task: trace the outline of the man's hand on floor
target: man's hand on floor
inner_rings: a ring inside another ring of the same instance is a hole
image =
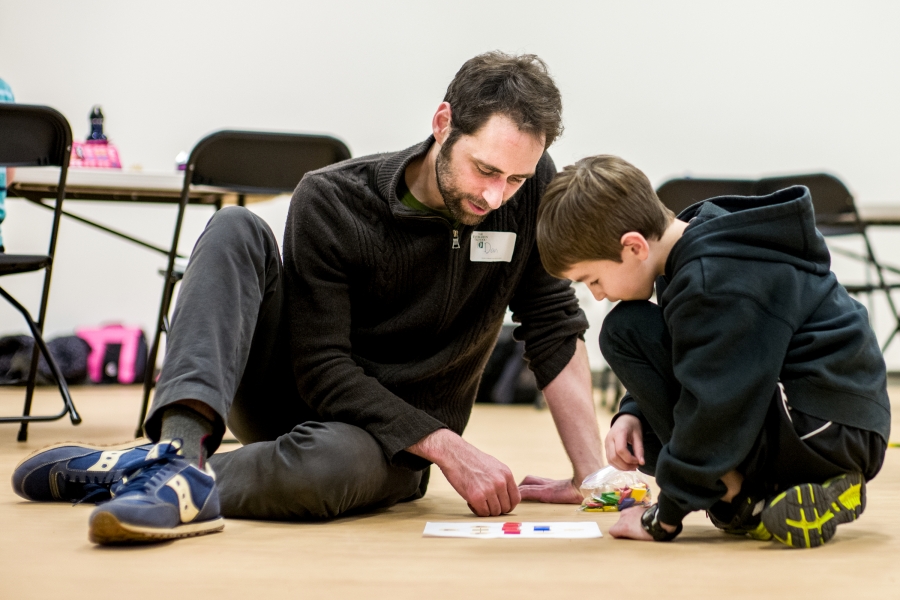
[[[411,446],[406,450],[431,461],[439,467],[451,485],[467,503],[472,512],[479,516],[498,516],[512,511],[521,499],[519,491],[509,468],[497,459],[479,450],[448,429],[440,429]]]
[[[556,480],[528,475],[522,480],[518,487],[522,500],[548,503],[567,504],[580,504],[583,500],[583,496],[572,479],[562,480]]]

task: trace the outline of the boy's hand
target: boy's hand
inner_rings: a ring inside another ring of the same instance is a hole
[[[642,437],[642,425],[639,419],[633,415],[623,414],[614,423],[606,437],[605,444],[607,458],[610,464],[622,471],[631,471],[644,464],[644,451]],[[632,447],[634,454],[628,448],[629,443]]]

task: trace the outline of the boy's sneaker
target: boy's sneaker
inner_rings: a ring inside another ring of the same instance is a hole
[[[763,523],[761,517],[765,504],[765,500],[751,496],[741,494],[728,503],[719,501],[708,510],[707,514],[711,522],[718,528],[729,534],[749,537],[756,540],[765,541],[771,540],[772,536]]]
[[[155,542],[216,532],[224,528],[224,520],[221,515],[213,471],[207,466],[202,470],[185,459],[181,450],[181,440],[160,442],[151,448],[142,462],[133,466],[120,483],[112,487],[113,499],[95,509],[90,517],[89,540],[99,544],[113,544]]]
[[[808,548],[820,546],[832,538],[838,525],[856,520],[862,513],[866,504],[865,481],[861,473],[851,473],[835,477],[822,484],[803,484],[795,486],[774,497],[762,513],[762,520],[766,527],[778,541],[796,548]]]
[[[15,493],[26,499],[36,501],[62,501],[81,502],[90,500],[102,501],[110,498],[110,487],[121,479],[125,472],[145,458],[152,445],[133,441],[119,446],[97,446],[67,443],[57,444],[37,451],[19,463],[13,472],[12,483]]]

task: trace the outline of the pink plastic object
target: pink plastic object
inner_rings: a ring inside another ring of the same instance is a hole
[[[105,140],[89,140],[85,142],[73,141],[70,163],[70,167],[108,168],[121,169],[121,163],[117,147]]]
[[[127,327],[120,325],[110,325],[99,328],[81,328],[76,330],[76,335],[84,340],[90,345],[91,349],[87,362],[88,375],[93,382],[98,383],[103,380],[103,361],[107,344],[121,344],[117,377],[118,382],[122,384],[130,384],[135,382],[135,368],[140,338],[143,334],[139,327]]]

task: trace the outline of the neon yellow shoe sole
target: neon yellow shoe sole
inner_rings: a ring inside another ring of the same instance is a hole
[[[834,535],[838,525],[856,520],[862,513],[866,504],[865,482],[861,473],[851,473],[832,478],[823,484],[803,484],[795,486],[776,496],[762,512],[762,521],[765,528],[777,540],[789,546],[797,548],[810,548],[819,546],[830,540]]]
[[[746,534],[749,538],[760,541],[770,541],[773,537],[770,531],[768,530],[763,522],[760,522],[754,529],[746,531]]]

